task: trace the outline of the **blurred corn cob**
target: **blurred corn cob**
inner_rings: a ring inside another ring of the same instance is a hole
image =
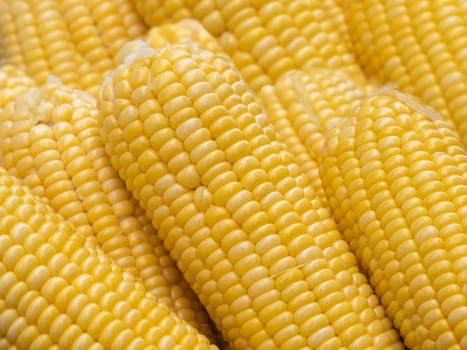
[[[204,28],[198,21],[191,19],[186,19],[153,27],[146,33],[146,38],[151,48],[161,49],[174,44],[191,44],[198,47],[215,53],[228,59],[228,55],[223,50],[213,36],[208,32]]]
[[[20,94],[28,89],[35,87],[36,85],[32,78],[27,75],[24,71],[12,65],[2,65],[0,68],[0,113],[3,113],[3,110],[7,105],[15,100],[16,96]]]
[[[3,55],[2,62],[12,64],[25,71],[39,84],[45,83],[51,74],[59,78],[64,84],[85,90],[91,94],[95,94],[105,74],[114,67],[115,56],[120,48],[127,41],[141,36],[146,32],[146,27],[131,1],[121,0],[90,1],[78,0],[46,0],[42,1],[24,0],[0,0],[0,36],[4,38],[2,48]]]

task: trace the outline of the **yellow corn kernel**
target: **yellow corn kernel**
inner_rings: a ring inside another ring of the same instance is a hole
[[[0,169],[0,243],[0,345],[19,349],[84,349],[124,348],[129,349],[216,349],[206,338],[172,313],[166,306],[159,304],[156,298],[146,293],[144,287],[93,248],[93,243],[77,232],[47,205],[34,196],[29,189],[7,173],[4,169]]]
[[[125,61],[103,86],[98,100],[103,134],[112,163],[142,206],[189,282],[232,349],[287,349],[338,348],[361,349],[402,348],[397,335],[364,277],[358,271],[355,259],[341,238],[327,210],[323,207],[292,157],[275,139],[274,130],[263,116],[254,96],[227,61],[207,51],[190,50],[189,46],[171,46],[164,50],[142,50],[143,57]],[[152,96],[144,100],[132,101],[133,92],[145,88],[151,89]]]
[[[400,1],[366,0],[364,1],[342,1],[351,39],[356,57],[369,75],[376,76],[385,82],[395,82],[403,92],[413,94],[421,98],[424,103],[434,108],[445,118],[453,122],[464,146],[467,146],[467,68],[466,64],[467,54],[464,49],[467,44],[467,9],[463,1],[452,0],[422,1]]]
[[[16,176],[37,195],[47,199],[54,209],[86,236],[96,236],[99,247],[127,271],[142,279],[147,291],[157,296],[158,300],[170,307],[186,320],[211,335],[208,316],[170,257],[153,229],[144,218],[144,213],[138,206],[111,165],[100,137],[100,131],[97,124],[97,111],[94,100],[83,92],[49,83],[39,88],[32,88],[17,96],[16,102],[8,105],[0,116],[0,149],[3,156],[3,165],[10,174]]]
[[[323,182],[330,206],[341,230],[364,270],[393,323],[403,337],[406,345],[412,349],[464,349],[467,345],[467,300],[465,288],[467,281],[467,235],[467,156],[457,136],[437,114],[397,91],[388,90],[365,99],[351,117],[331,130],[326,136],[326,142],[320,163]]]

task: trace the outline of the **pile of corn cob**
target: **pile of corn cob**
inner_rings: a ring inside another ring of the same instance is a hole
[[[352,349],[467,349],[467,10],[460,0],[60,0],[0,0],[0,349],[224,349],[239,350]]]

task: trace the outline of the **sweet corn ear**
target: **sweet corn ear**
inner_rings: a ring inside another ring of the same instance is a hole
[[[137,9],[140,15],[143,16],[145,22],[150,26],[157,26],[163,24],[171,23],[173,21],[179,21],[185,19],[191,19],[193,16],[189,8],[185,4],[185,0],[174,0],[170,1],[162,0],[155,0],[151,1],[143,0],[134,0]]]
[[[115,348],[136,349],[217,349],[207,339],[171,312],[169,308],[158,303],[156,298],[147,294],[143,286],[92,248],[92,242],[88,242],[47,205],[36,198],[28,189],[0,168],[0,243],[0,345],[5,348],[30,349],[60,348],[65,349],[96,349]]]
[[[346,347],[350,349],[403,348],[396,333],[365,279],[358,271],[354,257],[340,237],[326,209],[319,205],[319,199],[309,197],[313,192],[291,156],[275,140],[274,129],[269,125],[253,95],[234,69],[222,58],[203,50],[191,50],[189,46],[171,46],[166,49],[143,52],[144,56],[123,64],[103,86],[98,100],[104,139],[113,164],[150,217],[160,236],[232,349],[336,349]],[[133,98],[146,89],[152,94],[146,98]]]
[[[326,143],[320,164],[322,177],[329,204],[340,228],[392,320],[410,349],[467,349],[467,235],[467,156],[456,134],[445,122],[434,118],[416,102],[396,91],[385,91],[363,101],[353,116],[326,134]]]

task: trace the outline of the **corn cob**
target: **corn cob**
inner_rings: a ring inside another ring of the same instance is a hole
[[[83,56],[89,63],[98,69],[101,81],[106,73],[114,68],[114,61],[115,55],[123,44],[128,40],[140,37],[146,32],[147,28],[142,19],[137,12],[133,2],[126,0],[87,1],[85,0],[64,0],[59,2],[59,8],[78,54]]]
[[[131,39],[139,38],[145,35],[148,29],[143,19],[139,14],[136,9],[136,5],[133,0],[112,0],[119,12],[120,16],[122,20],[123,27],[125,28],[128,38]]]
[[[277,134],[277,139],[288,146],[289,151],[293,154],[296,161],[300,165],[303,172],[308,178],[314,189],[315,193],[319,196],[321,201],[325,204],[325,196],[321,184],[321,180],[319,176],[319,168],[317,163],[312,157],[309,151],[298,136],[292,124],[293,120],[299,117],[299,112],[292,114],[281,102],[275,90],[274,86],[270,85],[265,85],[258,94],[268,115],[269,120],[273,124]],[[320,131],[316,128],[314,123],[311,123],[314,128],[313,132],[319,135]],[[305,113],[301,117],[310,118]]]
[[[340,37],[340,40],[346,44],[348,50],[352,52],[352,44],[350,39],[349,30],[346,21],[342,4],[342,0],[322,0],[321,3],[321,7],[326,14],[328,19],[333,22],[334,26],[338,32]]]
[[[25,69],[24,61],[22,56],[20,46],[16,32],[16,28],[14,24],[14,20],[12,17],[12,13],[6,10],[6,6],[0,1],[0,18],[1,28],[0,30],[2,35],[0,35],[0,65],[5,65],[14,58],[16,67],[20,69]]]
[[[254,91],[258,91],[263,83],[254,81],[262,76],[254,77],[261,72],[268,77],[273,84],[285,73],[293,69],[307,69],[311,67],[330,67],[346,71],[360,81],[364,81],[359,68],[355,63],[353,57],[335,25],[328,14],[324,12],[320,1],[306,1],[273,1],[263,2],[259,5],[253,6],[246,2],[227,3],[219,9],[225,21],[227,30],[220,38],[220,42],[225,51],[231,55],[233,60],[246,80],[251,86]],[[334,11],[342,11],[336,5]]]
[[[34,197],[28,189],[0,168],[0,208],[1,213],[0,228],[0,325],[1,346],[17,349],[43,349],[54,348],[67,349],[113,349],[117,348],[134,349],[215,349],[204,336],[170,312],[167,307],[159,304],[155,298],[145,293],[145,289],[133,280],[132,275],[123,272],[86,244],[83,236],[78,233],[48,206]]]
[[[372,0],[362,0],[356,1],[344,0],[345,16],[356,56],[368,74],[376,76],[385,82],[396,82],[402,91],[419,96],[424,103],[431,106],[446,119],[453,122],[465,147],[467,145],[467,110],[466,106],[467,96],[467,54],[465,50],[467,43],[467,9],[463,1],[453,0],[394,1]]]
[[[34,194],[47,199],[54,209],[86,236],[95,236],[100,248],[126,270],[141,278],[147,291],[157,296],[158,300],[172,308],[178,315],[208,335],[212,336],[208,316],[170,257],[154,230],[144,217],[144,213],[136,204],[113,168],[102,144],[96,119],[98,111],[92,98],[80,92],[51,82],[40,88],[31,88],[17,97],[16,103],[9,104],[0,115],[0,150],[3,155],[3,165],[9,173],[21,179],[22,183],[30,187]]]
[[[92,10],[88,4],[87,0],[62,0],[60,3],[60,11],[62,14],[72,41],[76,48],[77,54],[80,55],[102,74],[104,74],[113,69],[113,59],[96,24],[92,15]]]
[[[364,100],[353,116],[331,130],[326,136],[326,143],[321,162],[321,172],[329,204],[344,235],[396,327],[404,338],[405,344],[412,349],[467,349],[467,341],[467,156],[457,136],[439,116],[416,101],[394,90],[388,90]]]
[[[3,62],[12,64],[24,70],[40,84],[45,83],[50,74],[55,75],[65,84],[85,90],[94,96],[105,74],[114,67],[114,56],[125,42],[143,35],[147,28],[137,13],[133,3],[127,0],[86,1],[78,0],[47,0],[43,1],[25,0],[12,1],[2,0],[0,4],[0,36],[6,38],[2,50],[4,54]]]
[[[6,44],[5,49],[5,62],[15,65],[24,70],[39,83],[45,82],[50,74],[57,76],[66,84],[95,92],[100,79],[97,71],[77,53],[59,7],[59,2],[55,0],[38,1],[10,1],[2,0],[0,6],[3,13],[2,19],[6,26],[0,26],[0,35],[12,37]],[[5,27],[7,32],[2,32]]]
[[[331,245],[339,235],[325,208],[312,208],[312,202],[318,204],[320,199],[306,197],[298,179],[292,176],[289,168],[291,156],[288,152],[288,162],[273,152],[285,150],[269,145],[274,136],[273,128],[262,128],[259,107],[235,70],[224,60],[207,51],[193,50],[186,46],[173,46],[159,51],[142,50],[143,56],[132,62],[126,61],[103,86],[98,101],[102,114],[103,136],[113,164],[153,221],[158,233],[232,349],[265,349],[402,348],[397,335],[365,280],[356,267],[353,255],[349,253],[344,242],[337,248]],[[138,90],[149,88],[153,96],[145,99],[132,98]],[[313,194],[304,177],[299,176],[307,192]]]

